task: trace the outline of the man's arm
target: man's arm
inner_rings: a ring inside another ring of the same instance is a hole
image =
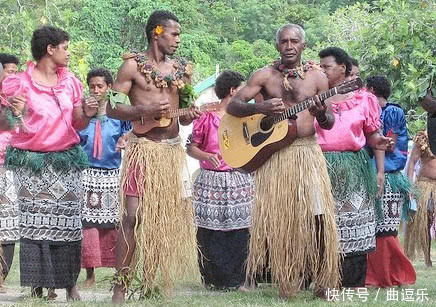
[[[133,82],[134,75],[137,70],[137,62],[133,59],[129,59],[124,61],[120,68],[116,79],[112,88],[114,91],[123,93],[126,95],[128,95],[131,89]],[[110,103],[108,103],[106,108],[106,112],[109,117],[115,118],[121,120],[138,120],[142,117],[144,117],[145,108],[141,105],[137,106],[132,106],[124,104],[117,103],[114,109]]]
[[[418,145],[415,143],[413,147],[411,155],[409,161],[407,169],[407,174],[408,178],[412,181],[413,179],[415,170],[415,166],[417,162],[421,157],[421,150],[420,150]]]
[[[418,101],[421,106],[422,106],[424,110],[431,113],[435,113],[436,111],[436,98],[431,95],[431,91],[428,91],[427,95],[425,97]]]
[[[237,117],[244,117],[260,113],[269,115],[283,112],[285,108],[281,98],[274,98],[260,102],[261,103],[248,104],[247,102],[252,99],[258,94],[259,94],[265,82],[266,75],[267,73],[264,68],[255,72],[247,82],[247,84],[237,92],[228,105],[226,112]]]
[[[315,105],[309,108],[309,112],[315,117],[319,125],[322,129],[329,130],[333,127],[335,120],[332,110],[331,105],[324,102],[319,99],[319,97],[315,97]],[[318,95],[328,91],[329,87],[327,77],[323,73],[319,71],[320,72],[316,72],[317,94]]]

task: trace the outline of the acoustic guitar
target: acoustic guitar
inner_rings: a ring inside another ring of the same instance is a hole
[[[245,117],[237,117],[227,114],[222,117],[218,131],[219,146],[223,160],[230,166],[241,170],[245,172],[252,172],[264,164],[267,159],[275,152],[291,144],[297,138],[296,114],[309,108],[315,104],[313,96],[287,109],[282,113],[274,115],[257,114]],[[337,94],[344,94],[359,89],[364,85],[360,78],[346,82],[323,93],[318,96],[322,101]]]
[[[170,126],[173,120],[174,119],[188,114],[191,108],[184,108],[180,109],[171,110],[163,116],[159,118],[147,118],[147,119],[142,116],[140,120],[132,121],[133,131],[137,134],[144,134],[156,127],[163,128]],[[219,105],[219,101],[213,102],[204,104],[199,107],[195,107],[202,112],[211,111],[216,111]]]

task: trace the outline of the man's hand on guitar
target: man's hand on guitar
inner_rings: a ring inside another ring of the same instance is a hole
[[[324,101],[320,100],[319,96],[317,95],[313,97],[314,105],[308,109],[311,115],[317,118],[325,116],[325,112],[327,111],[327,106]]]
[[[261,113],[266,115],[270,115],[277,114],[284,112],[286,108],[281,98],[271,98],[273,99],[266,100],[257,104],[256,105],[256,109],[257,113]]]
[[[193,106],[191,106],[190,108],[189,106],[189,110],[188,114],[185,115],[180,117],[180,123],[183,125],[189,125],[193,120],[197,119],[201,116],[202,112],[197,107]]]
[[[160,118],[167,114],[169,112],[170,108],[170,104],[168,100],[163,100],[165,101],[162,101],[141,106],[142,112],[143,110],[142,114],[137,114],[143,117],[156,118]]]
[[[206,160],[212,163],[212,165],[216,168],[218,168],[221,164],[220,159],[218,155],[218,154],[209,153],[207,158]]]

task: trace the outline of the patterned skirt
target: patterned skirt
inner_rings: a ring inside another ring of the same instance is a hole
[[[44,241],[35,241],[24,239],[20,239],[20,282],[22,286],[53,288],[70,288],[75,285],[80,272],[81,248],[81,241],[70,242],[66,242],[62,244]]]
[[[409,206],[408,195],[411,191],[411,185],[408,179],[404,175],[399,172],[393,173],[386,173],[385,178],[384,191],[382,199],[382,206],[383,216],[377,220],[376,233],[377,236],[385,236],[392,235],[396,236],[398,233],[398,229],[401,219],[407,217],[408,207]]]
[[[15,170],[14,182],[21,214],[20,225],[21,236],[20,243],[20,278],[22,286],[64,288],[75,286],[80,269],[80,258],[82,231],[80,198],[82,198],[81,191],[81,170],[75,168],[56,170],[51,165],[47,165],[40,172],[36,173],[25,167],[20,167]]]
[[[83,171],[83,176],[82,180],[84,192],[82,202],[82,222],[84,227],[109,228],[114,228],[119,221],[120,195],[119,197],[120,183],[120,170],[116,169],[110,170],[94,168],[88,168]]]
[[[193,185],[193,202],[196,226],[212,230],[217,230],[226,231],[247,228],[251,226],[251,216],[252,206],[254,199],[254,181],[251,174],[246,174],[236,171],[221,172],[203,169],[202,168]]]
[[[19,209],[18,204],[16,201],[17,197],[15,191],[13,183],[13,173],[0,166],[0,243],[5,244],[15,242],[20,239],[19,224]]]
[[[82,237],[81,211],[80,200],[82,196],[81,171],[77,169],[59,170],[55,170],[51,165],[47,165],[40,173],[35,173],[31,170],[25,167],[15,169],[14,183],[21,215],[20,220],[20,224],[21,238],[39,241],[68,242],[80,241]]]
[[[358,152],[325,152],[328,163],[328,170],[332,185],[333,191],[333,195],[336,205],[336,222],[340,240],[340,247],[345,256],[359,255],[364,254],[375,249],[376,243],[375,231],[376,225],[376,216],[375,211],[377,186],[375,172],[370,159],[365,150],[361,150]]]

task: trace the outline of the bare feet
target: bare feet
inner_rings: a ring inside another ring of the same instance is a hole
[[[279,297],[283,299],[288,300],[296,296],[296,290],[292,291],[291,288],[287,287],[281,287],[280,285],[279,290]]]
[[[54,288],[48,288],[48,291],[46,299],[49,301],[54,301],[58,295],[56,293]]]
[[[69,301],[80,301],[81,299],[80,295],[78,291],[77,286],[73,286],[72,288],[66,288],[66,300]]]
[[[124,302],[125,298],[125,292],[122,286],[120,285],[115,285],[113,290],[112,303],[116,305],[122,304]]]
[[[244,285],[241,285],[237,287],[236,290],[240,292],[246,293],[250,292],[250,289],[248,288]]]
[[[91,278],[86,279],[83,285],[84,288],[89,288],[94,286],[95,284],[95,278],[94,276]]]
[[[2,285],[0,285],[0,292],[1,294],[6,293],[7,293],[7,292],[6,288]]]
[[[315,287],[314,292],[313,290],[313,295],[316,297],[326,301],[334,301],[334,297],[333,296],[329,294],[328,288],[322,287]]]
[[[85,279],[84,286],[85,288],[89,288],[95,285],[95,269],[93,268],[87,268],[86,270],[87,274],[86,281]]]

